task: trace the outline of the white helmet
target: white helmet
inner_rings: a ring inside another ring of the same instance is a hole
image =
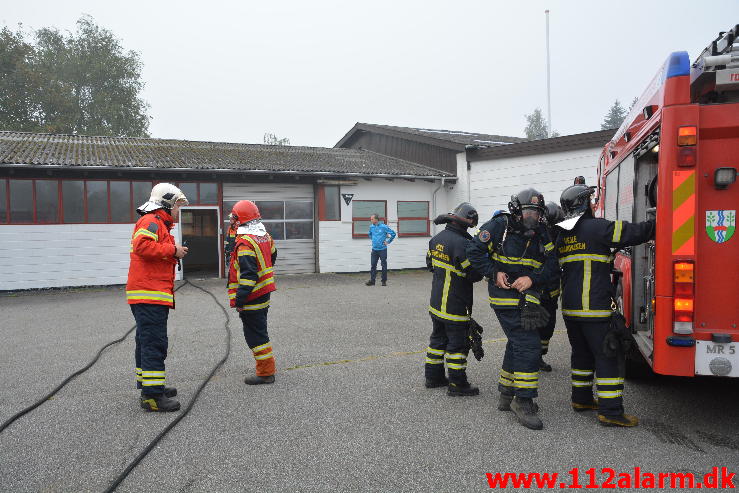
[[[150,199],[138,208],[137,212],[141,215],[163,208],[170,210],[176,205],[188,205],[189,203],[183,192],[177,187],[169,183],[159,183],[152,188]]]

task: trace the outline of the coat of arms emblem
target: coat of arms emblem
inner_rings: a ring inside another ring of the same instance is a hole
[[[736,210],[710,210],[706,212],[706,230],[709,238],[718,243],[723,243],[729,240],[733,235],[735,230],[736,216]]]

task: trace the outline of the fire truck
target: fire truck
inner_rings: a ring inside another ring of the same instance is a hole
[[[644,360],[656,374],[683,376],[708,375],[723,377],[739,377],[739,235],[735,234],[737,211],[739,207],[739,185],[735,182],[739,161],[739,24],[722,33],[691,64],[687,52],[675,52],[669,55],[611,140],[603,149],[598,164],[597,215],[612,220],[640,221],[656,217],[657,231],[653,242],[616,252],[614,262],[614,279],[618,309],[625,315],[638,351],[629,357]]]

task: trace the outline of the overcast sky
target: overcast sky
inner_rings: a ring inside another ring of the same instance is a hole
[[[332,146],[357,122],[523,136],[526,114],[539,107],[546,111],[545,9],[550,9],[552,120],[554,129],[563,135],[598,130],[603,117],[616,98],[626,105],[642,91],[670,52],[686,50],[692,59],[720,32],[739,22],[739,0],[515,1],[372,0],[364,2],[319,0],[217,1],[25,1],[3,2],[0,24],[14,28],[20,22],[30,29],[49,26],[73,30],[79,15],[90,14],[98,24],[113,31],[125,48],[139,52],[144,63],[145,99],[150,105],[152,137],[233,142],[261,143],[265,131],[290,139],[293,145]]]

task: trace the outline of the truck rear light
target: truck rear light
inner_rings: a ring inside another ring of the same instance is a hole
[[[684,126],[678,128],[678,136],[677,140],[678,146],[695,146],[697,143],[697,126]]]
[[[695,147],[685,147],[678,150],[677,161],[677,165],[681,167],[691,167],[696,165],[697,159],[697,153]]]
[[[719,190],[723,190],[736,181],[737,172],[736,168],[730,167],[720,167],[715,170],[714,177],[715,188]]]
[[[694,262],[681,260],[673,263],[673,332],[677,334],[692,334],[694,323]]]

